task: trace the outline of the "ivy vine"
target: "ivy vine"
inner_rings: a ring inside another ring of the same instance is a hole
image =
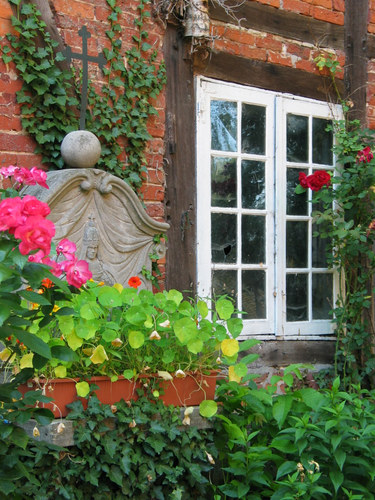
[[[86,112],[86,128],[98,136],[102,146],[102,155],[96,167],[109,171],[128,182],[135,190],[142,185],[142,172],[146,172],[145,150],[147,142],[151,137],[147,129],[148,118],[158,113],[151,101],[159,95],[166,81],[165,63],[156,64],[157,53],[147,41],[148,33],[145,28],[145,21],[151,14],[145,9],[150,0],[140,0],[137,17],[134,22],[138,32],[133,37],[133,48],[123,51],[122,30],[120,22],[122,11],[115,0],[106,0],[111,11],[108,17],[110,27],[105,34],[111,42],[111,48],[103,50],[108,63],[103,70],[106,80],[99,93],[91,81],[88,90],[88,108]],[[61,62],[65,60],[64,54],[55,50],[58,44],[51,36],[35,5],[29,3],[21,4],[21,0],[8,0],[17,7],[17,14],[12,17],[12,24],[18,35],[6,34],[7,43],[2,47],[2,57],[5,64],[13,61],[23,81],[22,89],[17,92],[17,100],[21,105],[22,126],[37,142],[35,153],[42,154],[42,161],[52,169],[61,169],[64,165],[60,152],[60,146],[65,134],[78,129],[78,109],[80,98],[80,71],[63,69]],[[126,160],[120,157],[125,146]]]

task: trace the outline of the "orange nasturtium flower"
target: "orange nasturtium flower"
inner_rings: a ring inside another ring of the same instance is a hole
[[[141,281],[139,277],[135,276],[133,276],[128,280],[128,284],[130,287],[137,288],[141,285]]]

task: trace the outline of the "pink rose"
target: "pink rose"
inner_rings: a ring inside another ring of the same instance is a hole
[[[9,166],[0,168],[0,173],[3,177],[7,178],[15,175],[13,174],[20,169],[19,168],[19,167],[11,165]]]
[[[66,279],[69,285],[79,288],[84,284],[90,279],[92,278],[92,273],[89,269],[88,263],[82,259],[77,261],[70,261],[70,265],[67,266],[66,271]],[[69,262],[68,260],[64,262]]]
[[[57,277],[59,277],[62,273],[63,272],[60,265],[55,261],[48,256],[45,256],[41,261],[42,263],[51,267],[51,271],[50,272]]]
[[[75,258],[74,255],[77,249],[75,243],[65,238],[60,241],[56,248],[57,255],[63,254],[68,260],[72,260]]]
[[[23,209],[22,211],[24,215],[29,216],[38,216],[46,217],[50,213],[50,209],[47,203],[42,202],[33,196],[27,195],[23,197]]]
[[[47,177],[47,173],[44,171],[35,167],[32,167],[30,171],[35,182],[39,185],[47,189],[49,189],[49,187],[46,183]]]
[[[42,250],[39,250],[34,254],[29,255],[28,260],[30,262],[41,263],[43,258],[46,256]]]
[[[13,235],[15,228],[24,223],[27,217],[23,213],[23,201],[19,196],[14,198],[6,198],[0,202],[0,231],[8,231]]]
[[[20,168],[16,169],[13,175],[14,179],[20,184],[34,185],[37,182],[33,182],[33,178],[32,175],[29,170],[23,167],[18,167]]]
[[[24,255],[28,254],[31,250],[40,249],[47,255],[50,253],[51,241],[55,233],[55,227],[53,222],[40,216],[30,216],[22,226],[18,226],[15,231],[14,234],[17,239],[21,239],[21,242],[19,246],[20,253]]]

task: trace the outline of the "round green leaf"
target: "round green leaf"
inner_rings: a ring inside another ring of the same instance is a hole
[[[128,309],[128,310],[125,315],[127,321],[132,324],[135,325],[140,325],[138,326],[144,325],[144,323],[147,319],[147,315],[144,311],[144,308],[140,306],[133,306]]]
[[[178,306],[181,302],[183,300],[183,296],[182,293],[174,289],[171,289],[167,294],[167,300],[173,301]]]
[[[75,384],[77,395],[80,397],[85,397],[89,394],[90,390],[90,387],[88,383],[84,381],[80,382]]]
[[[208,314],[208,307],[205,301],[199,300],[197,304],[198,311],[202,318],[206,318],[206,317]]]
[[[197,336],[197,331],[198,333],[197,327],[193,319],[185,317],[176,321],[173,326],[174,331],[178,339],[182,344],[186,344]]]
[[[129,338],[128,336],[130,346],[134,349],[138,349],[139,348],[144,344],[145,338],[143,333],[139,331],[131,331],[129,334]]]
[[[98,300],[101,305],[108,307],[114,307],[121,306],[122,302],[121,293],[115,288],[107,286],[102,286],[98,293]]]
[[[208,418],[209,418],[216,414],[217,412],[217,404],[215,401],[211,400],[205,400],[200,403],[200,412],[201,416]]]
[[[201,339],[197,338],[187,343],[187,347],[190,352],[194,354],[197,354],[202,351],[203,347],[203,343]]]
[[[215,307],[218,314],[220,318],[224,320],[228,320],[230,318],[234,311],[234,307],[231,301],[230,301],[226,299],[219,299],[217,302]]]

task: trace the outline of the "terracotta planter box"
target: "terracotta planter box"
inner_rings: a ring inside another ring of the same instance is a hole
[[[196,406],[206,399],[214,399],[216,384],[217,372],[215,371],[208,375],[198,374],[189,374],[184,378],[175,378],[171,381],[165,381],[150,375],[144,375],[136,381],[120,378],[115,382],[111,382],[109,377],[103,376],[92,377],[87,381],[100,387],[95,392],[99,400],[105,404],[114,404],[122,400],[138,400],[137,390],[145,384],[160,391],[160,398],[165,405],[184,406]],[[51,410],[57,418],[65,417],[70,412],[66,405],[80,399],[86,408],[87,400],[77,396],[75,385],[79,379],[53,379],[41,386],[33,382],[20,386],[19,391],[23,394],[28,391],[44,388],[46,396],[53,398],[53,403],[40,403],[40,406]]]

